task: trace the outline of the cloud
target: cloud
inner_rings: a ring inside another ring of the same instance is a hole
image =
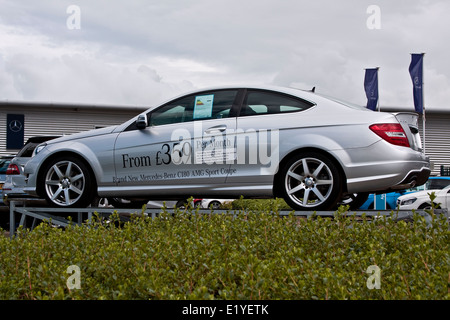
[[[9,83],[9,90],[14,89],[12,98],[25,100],[91,103],[142,105],[147,105],[155,101],[160,101],[168,98],[176,93],[181,89],[191,89],[193,85],[185,81],[170,83],[163,82],[160,75],[153,69],[147,65],[126,66],[109,64],[99,60],[87,58],[78,54],[64,55],[60,57],[46,57],[23,54],[17,54],[10,58],[4,71],[8,78],[4,81]]]
[[[380,66],[380,105],[412,105],[412,91],[408,68],[411,52],[426,52],[425,60],[426,104],[438,107],[447,105],[450,97],[449,81],[450,63],[446,57],[448,44],[434,39],[448,39],[450,31],[446,26],[446,14],[450,9],[450,3],[436,0],[422,1],[321,0],[317,1],[269,0],[193,0],[184,2],[177,0],[155,1],[131,0],[126,2],[99,0],[24,1],[0,0],[0,35],[2,39],[0,50],[0,95],[5,98],[21,98],[31,100],[49,100],[130,104],[149,104],[190,89],[214,85],[239,83],[293,85],[308,88],[316,86],[318,91],[362,104],[366,103],[363,88],[364,68]],[[74,3],[80,7],[81,30],[69,30],[66,25],[68,6]],[[381,29],[371,30],[367,28],[367,8],[374,3],[379,6],[381,14]]]

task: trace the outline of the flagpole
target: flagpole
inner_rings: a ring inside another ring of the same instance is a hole
[[[376,67],[377,71],[377,104],[378,112],[381,112],[381,107],[379,101],[380,100],[379,93],[379,67]]]

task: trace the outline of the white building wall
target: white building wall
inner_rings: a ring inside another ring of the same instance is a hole
[[[146,109],[139,110],[136,108],[110,108],[70,108],[59,108],[56,106],[48,108],[40,107],[23,107],[19,108],[16,104],[15,106],[0,106],[0,155],[7,155],[14,154],[19,150],[10,149],[6,150],[6,142],[7,114],[24,114],[24,144],[28,138],[34,136],[57,135],[67,135],[97,128],[120,124],[130,119]]]
[[[425,131],[425,138],[423,135],[423,131],[422,120],[419,121],[420,134],[425,147],[425,154],[429,156],[433,166],[432,175],[440,175],[440,166],[444,164],[445,168],[450,166],[450,113],[430,113],[426,114]]]

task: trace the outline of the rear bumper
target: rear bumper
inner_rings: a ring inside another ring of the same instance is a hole
[[[385,190],[377,193],[381,193],[390,192],[398,190],[402,190],[425,184],[425,183],[428,179],[431,173],[431,172],[430,168],[424,167],[420,170],[415,170],[410,172],[399,184],[392,186],[392,187]]]
[[[393,146],[383,140],[367,148],[355,149],[349,150],[342,158],[348,157],[344,163],[344,169],[347,179],[347,191],[351,193],[367,192],[374,193],[381,193],[406,189],[415,186],[423,185],[428,179],[431,173],[429,157],[418,151],[408,148],[397,146]]]

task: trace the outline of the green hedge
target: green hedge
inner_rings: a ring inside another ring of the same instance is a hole
[[[267,210],[251,211],[247,214],[199,214],[194,211],[179,212],[174,215],[163,213],[159,218],[137,217],[121,224],[116,214],[112,222],[99,218],[89,225],[75,225],[62,229],[44,222],[32,231],[19,229],[16,238],[0,237],[0,299],[281,299],[449,299],[449,229],[447,219],[435,217],[430,225],[420,216],[416,215],[413,222],[394,221],[393,217],[370,219],[347,216],[342,208],[333,219],[317,217],[308,219],[291,216],[281,217]],[[372,275],[366,271],[373,264],[380,268],[380,289],[369,289],[367,285]],[[68,287],[67,283],[72,274],[66,271],[72,265],[79,267],[80,289]]]

